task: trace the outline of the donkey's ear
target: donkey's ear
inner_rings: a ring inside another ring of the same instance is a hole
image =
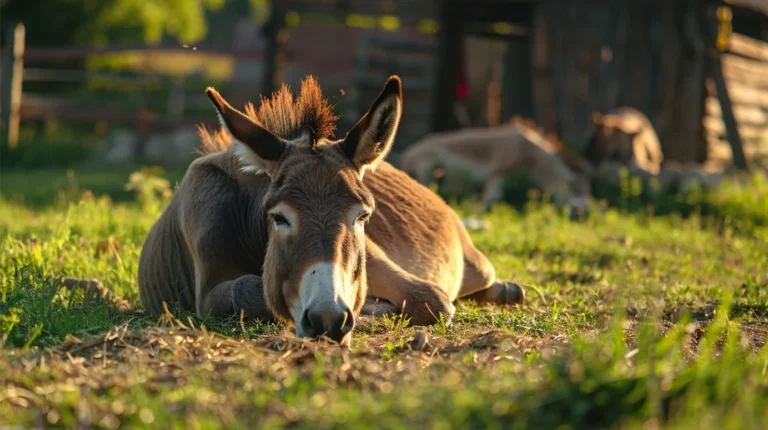
[[[396,76],[391,76],[387,81],[381,93],[371,106],[369,110],[350,130],[347,135],[341,143],[343,151],[350,159],[359,171],[361,176],[367,168],[375,168],[377,164],[387,156],[392,147],[402,115],[402,89],[400,79]]]
[[[208,87],[206,93],[218,111],[221,124],[242,145],[238,145],[235,150],[240,159],[244,163],[243,170],[254,172],[262,171],[273,177],[277,170],[280,161],[288,146],[286,142],[279,138],[252,119],[230,105],[215,89]]]

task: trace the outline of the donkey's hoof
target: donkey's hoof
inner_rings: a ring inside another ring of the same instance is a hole
[[[509,304],[522,305],[525,300],[525,291],[523,287],[519,284],[512,282],[500,282],[504,288],[504,293],[502,299],[504,304]]]

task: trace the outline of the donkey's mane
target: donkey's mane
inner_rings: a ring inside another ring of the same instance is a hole
[[[245,107],[245,113],[265,128],[282,139],[291,140],[307,135],[312,145],[331,136],[335,130],[338,117],[333,112],[333,108],[323,96],[322,91],[315,77],[310,75],[302,81],[299,95],[295,98],[286,84],[282,85],[280,89],[269,98],[262,97],[260,106],[256,109],[250,101]],[[228,149],[232,144],[232,136],[222,127],[216,130],[209,130],[203,125],[198,125],[198,132],[202,145],[202,153],[207,154],[219,152]]]
[[[536,123],[534,119],[520,116],[514,116],[506,122],[505,125],[529,130],[539,135],[542,140],[543,141],[548,143],[553,151],[558,152],[563,151],[563,145],[554,132],[547,132],[543,127]]]
[[[523,128],[538,134],[541,141],[548,144],[550,149],[555,153],[564,161],[567,166],[576,172],[589,173],[592,168],[586,158],[580,154],[566,148],[554,132],[547,133],[543,127],[536,123],[534,119],[530,118],[525,118],[518,116],[514,116],[504,124],[508,126]]]

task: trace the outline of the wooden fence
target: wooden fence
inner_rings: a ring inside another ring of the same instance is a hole
[[[22,25],[16,25],[9,34],[9,40],[11,40],[11,45],[4,53],[0,54],[0,58],[4,59],[3,71],[4,79],[1,93],[0,108],[2,112],[3,123],[7,125],[7,137],[9,147],[15,147],[18,141],[20,117],[20,111],[22,96],[23,62],[23,58],[25,47],[25,27]]]
[[[5,71],[15,64],[24,71],[12,74],[24,82],[23,96],[15,111],[20,122],[55,119],[67,122],[118,125],[136,128],[144,132],[186,126],[202,122],[211,123],[210,104],[202,90],[206,85],[237,86],[238,91],[231,91],[227,98],[237,106],[249,101],[258,102],[258,96],[284,82],[296,88],[299,79],[310,73],[318,76],[331,102],[340,104],[343,112],[337,135],[342,135],[351,124],[346,124],[371,103],[390,73],[398,73],[407,77],[405,92],[409,100],[408,110],[415,118],[428,109],[429,75],[421,72],[429,69],[431,44],[420,40],[416,26],[426,24],[419,14],[405,14],[414,22],[370,8],[370,2],[352,2],[348,10],[300,0],[280,3],[280,42],[278,51],[270,44],[269,35],[274,36],[274,29],[264,32],[269,33],[261,48],[248,49],[202,46],[193,47],[169,46],[152,47],[138,46],[114,46],[107,48],[66,47],[50,48],[28,47],[15,59],[6,57],[14,48],[0,50],[5,62],[0,69],[3,83],[10,81]],[[135,66],[132,71],[98,70],[82,66],[88,59],[121,54],[140,57],[188,55],[192,57],[206,55],[228,58],[245,72],[218,81],[198,75],[173,75],[143,71]],[[135,86],[137,90],[129,94],[115,92],[103,95],[97,100],[90,94],[63,93],[58,95],[34,90],[35,86],[52,84],[71,85],[71,90],[79,89],[98,81],[102,86],[121,85]],[[417,136],[426,133],[426,120],[405,122],[402,136],[407,136],[412,125]],[[387,31],[379,27],[394,19],[398,27]],[[285,23],[300,19],[295,10],[301,10],[301,25],[290,26]],[[419,5],[420,1],[408,0],[397,5]],[[428,28],[421,31],[421,38],[429,40],[430,36]],[[330,22],[319,18],[333,17]],[[379,13],[367,17],[364,13]]]
[[[2,119],[7,132],[3,137],[11,148],[17,145],[19,134],[19,124],[24,121],[54,120],[73,123],[118,125],[132,128],[143,134],[150,131],[171,129],[198,123],[213,123],[210,113],[210,102],[204,94],[204,87],[214,82],[224,85],[238,85],[258,89],[261,83],[261,75],[218,79],[205,78],[200,72],[170,74],[144,70],[140,67],[134,67],[130,70],[89,69],[82,66],[85,61],[96,57],[122,54],[131,56],[140,63],[149,56],[162,57],[214,57],[233,60],[261,60],[264,54],[262,50],[212,49],[177,46],[166,47],[126,46],[115,46],[107,48],[40,48],[24,46],[24,27],[20,24],[13,33],[13,44],[0,51],[2,59]],[[51,86],[65,87],[66,91],[48,91]],[[46,91],[36,91],[40,87],[46,87]]]

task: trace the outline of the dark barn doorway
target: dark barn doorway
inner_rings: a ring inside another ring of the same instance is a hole
[[[530,1],[470,0],[444,0],[437,5],[440,28],[431,124],[432,131],[446,131],[471,126],[482,126],[495,125],[513,115],[531,116],[533,112],[532,69],[532,28],[534,4]]]

